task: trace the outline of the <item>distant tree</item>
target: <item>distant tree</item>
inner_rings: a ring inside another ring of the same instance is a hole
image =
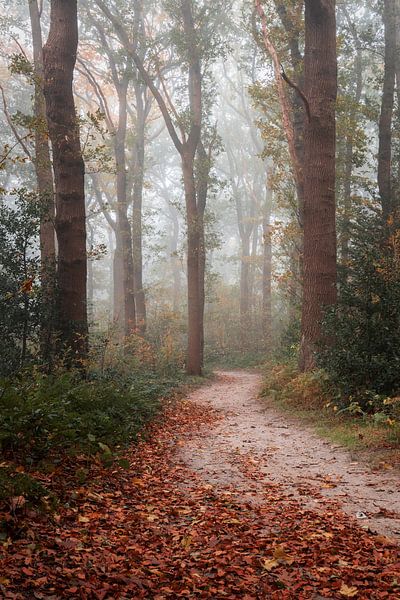
[[[196,158],[201,150],[204,110],[204,78],[211,59],[219,52],[219,40],[215,17],[221,11],[208,10],[207,6],[190,0],[170,1],[166,3],[167,11],[173,22],[172,42],[178,52],[182,70],[185,74],[185,93],[188,98],[188,106],[180,116],[168,93],[162,74],[157,66],[158,86],[135,46],[130,40],[121,18],[112,12],[103,0],[95,0],[99,6],[112,22],[125,48],[129,48],[129,52],[144,82],[152,93],[158,105],[173,143],[181,159],[186,211],[187,231],[188,326],[187,370],[189,374],[202,374],[204,290],[204,216],[205,200],[203,195],[204,185],[199,196],[200,187],[196,177]]]
[[[85,213],[84,166],[80,143],[79,130],[72,87],[78,40],[77,0],[52,0],[49,35],[43,51],[44,67],[44,91],[49,132],[53,153],[53,162],[56,202],[56,231],[58,243],[58,265],[57,269],[58,301],[58,323],[62,345],[69,351],[71,363],[79,363],[86,357],[88,348],[87,302],[86,296],[87,280],[86,233]]]

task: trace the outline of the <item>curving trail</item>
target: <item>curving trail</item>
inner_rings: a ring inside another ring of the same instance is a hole
[[[0,542],[0,599],[13,600],[199,600],[318,600],[352,598],[359,600],[400,600],[400,547],[379,531],[397,537],[398,517],[395,513],[399,501],[394,492],[399,483],[393,478],[373,475],[350,463],[347,454],[292,424],[273,409],[256,400],[261,377],[247,372],[220,373],[211,384],[195,391],[186,399],[167,402],[163,413],[150,427],[147,436],[127,450],[123,466],[116,463],[108,469],[95,457],[89,464],[86,457],[67,457],[54,474],[38,474],[60,499],[56,514],[29,510],[16,515],[0,509],[0,519],[7,519],[15,534]],[[364,511],[369,520],[355,520],[354,511]],[[83,483],[78,474],[85,467],[87,477]]]
[[[222,418],[219,424],[205,435],[202,431],[198,436],[194,436],[182,452],[186,464],[199,473],[208,482],[221,485],[232,484],[254,502],[260,502],[260,493],[266,484],[280,484],[288,498],[295,498],[308,508],[325,511],[328,506],[340,508],[357,520],[361,527],[387,536],[398,542],[400,538],[400,479],[397,473],[381,474],[372,472],[361,464],[352,461],[346,450],[320,438],[311,431],[291,421],[269,403],[257,399],[261,384],[261,377],[257,374],[243,371],[219,372],[217,380],[209,386],[197,390],[189,397],[192,402],[219,410]],[[244,460],[251,463],[258,473],[257,483],[248,479],[240,467]]]

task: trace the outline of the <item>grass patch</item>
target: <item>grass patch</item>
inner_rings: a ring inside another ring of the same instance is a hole
[[[328,439],[333,443],[345,447],[355,454],[360,458],[364,457],[375,466],[379,464],[400,467],[400,415],[393,411],[386,413],[380,412],[368,414],[357,412],[357,406],[352,410],[339,410],[337,401],[329,389],[326,374],[322,371],[317,370],[309,373],[299,373],[294,365],[280,365],[268,367],[262,396],[295,419],[313,427],[318,435]]]

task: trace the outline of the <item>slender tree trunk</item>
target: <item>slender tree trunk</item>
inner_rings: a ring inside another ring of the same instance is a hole
[[[248,325],[250,306],[249,297],[250,275],[250,236],[247,232],[241,236],[240,279],[240,317],[242,329],[246,329]]]
[[[187,372],[191,375],[197,375],[201,374],[202,366],[202,354],[201,349],[202,345],[201,324],[201,295],[199,258],[200,236],[196,196],[196,188],[194,172],[194,157],[190,152],[183,155],[182,161],[186,208],[187,224],[187,274],[188,296],[188,338],[187,361]]]
[[[383,218],[387,221],[393,210],[392,185],[392,125],[394,101],[394,93],[396,73],[396,5],[395,0],[384,0],[384,10],[383,19],[385,31],[385,52],[384,77],[379,125],[378,173],[378,183],[382,209]]]
[[[258,258],[259,236],[259,226],[257,222],[256,222],[253,227],[251,243],[250,259],[249,272],[249,315],[251,319],[253,310],[256,306],[257,298],[257,286]]]
[[[397,107],[397,118],[400,123],[400,0],[396,0],[396,57],[395,61],[396,75],[396,85]],[[395,183],[395,199],[396,211],[397,213],[400,202],[400,160],[398,157],[397,162],[397,175]]]
[[[287,5],[279,0],[275,0],[276,9],[287,35],[290,59],[296,83],[300,89],[303,89],[304,83],[304,64],[300,49],[300,34],[301,28],[298,21],[291,16]],[[304,160],[304,136],[305,114],[303,101],[297,92],[292,90],[290,97],[294,137],[294,151],[299,164],[303,166]],[[297,196],[298,202],[299,222],[302,227],[303,220],[304,190],[304,177],[297,177],[296,182]]]
[[[41,341],[41,355],[47,361],[52,351],[52,335],[54,327],[53,317],[55,286],[54,276],[56,268],[55,225],[55,210],[53,176],[48,137],[45,100],[43,92],[43,46],[40,15],[37,0],[29,0],[29,8],[32,36],[35,88],[34,110],[35,118],[35,158],[34,162],[39,198],[42,208],[40,227],[41,275],[42,292],[46,314],[42,324]]]
[[[270,178],[272,170],[268,169],[265,193],[265,204],[263,218],[263,263],[262,286],[262,318],[264,346],[269,355],[272,343],[272,234],[271,227],[272,199],[273,193]]]
[[[145,294],[143,286],[143,267],[142,244],[142,213],[145,158],[145,137],[146,117],[143,103],[142,86],[139,82],[135,84],[136,110],[135,153],[133,196],[132,238],[133,248],[134,284],[137,325],[142,335],[146,329],[146,307]]]
[[[118,89],[119,109],[119,118],[115,138],[116,177],[117,199],[117,227],[115,261],[116,273],[118,278],[118,267],[122,267],[122,282],[124,302],[124,329],[125,337],[128,338],[136,328],[136,317],[134,295],[134,285],[132,245],[132,237],[128,214],[127,173],[125,151],[127,128],[127,87],[128,83],[127,78]],[[119,282],[116,280],[116,292],[119,293]]]
[[[86,295],[87,275],[84,169],[72,87],[78,40],[77,0],[51,0],[50,30],[47,42],[43,50],[44,68],[44,92],[49,133],[53,151],[53,164],[56,199],[56,230],[58,242],[58,313],[61,341],[70,352],[70,360],[77,365],[86,358],[88,347],[87,302]]]
[[[172,298],[172,305],[174,313],[178,313],[181,303],[181,274],[180,261],[178,255],[179,225],[176,208],[168,202],[168,207],[172,221],[172,230],[169,249],[170,253],[172,276],[173,281]]]
[[[108,287],[109,293],[109,309],[108,313],[110,321],[114,321],[114,258],[114,230],[112,227],[108,227],[107,230],[108,241],[109,259],[109,283]]]
[[[199,283],[200,305],[200,321],[199,325],[201,340],[201,362],[204,363],[204,328],[205,306],[205,289],[206,267],[207,252],[204,220],[210,180],[210,173],[212,165],[212,154],[213,146],[211,141],[208,154],[201,139],[197,151],[197,168],[196,172],[197,194],[198,225],[199,235]]]
[[[90,254],[88,261],[88,269],[87,290],[88,312],[88,316],[89,324],[92,324],[93,320],[94,312],[94,275],[93,262],[93,258]],[[92,225],[89,221],[88,227],[89,231],[89,243],[90,253],[92,253],[94,246],[94,230]]]
[[[346,138],[345,157],[344,192],[344,217],[343,230],[341,242],[341,255],[342,263],[346,266],[349,256],[350,229],[352,202],[352,179],[353,169],[354,147],[354,131],[349,131]],[[354,103],[356,107],[360,103],[363,84],[363,75],[362,50],[357,44],[355,64],[355,76],[356,86],[354,94]],[[355,109],[352,109],[350,115],[350,121],[353,122],[356,116]],[[356,44],[358,39],[354,39]]]
[[[310,118],[305,130],[305,158],[304,181],[305,200],[304,207],[304,277],[302,315],[302,335],[300,355],[300,368],[305,371],[314,367],[314,352],[322,336],[321,329],[321,321],[324,307],[336,303],[336,279],[337,275],[336,258],[335,195],[335,111],[337,88],[335,0],[305,0],[305,94],[308,100],[310,109]]]
[[[44,268],[49,267],[53,269],[55,262],[55,236],[54,223],[55,217],[54,194],[53,177],[47,129],[45,98],[43,92],[43,48],[40,15],[37,0],[29,0],[29,7],[32,35],[34,68],[35,84],[35,93],[34,110],[36,123],[35,128],[35,167],[38,189],[43,208],[40,231],[41,253],[41,262]]]

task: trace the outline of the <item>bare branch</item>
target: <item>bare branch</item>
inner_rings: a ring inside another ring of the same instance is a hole
[[[18,132],[12,120],[10,113],[9,113],[6,99],[4,89],[0,83],[0,90],[2,98],[3,106],[3,111],[7,121],[12,131],[17,142],[22,148],[30,160],[33,161],[32,155],[29,149],[24,140],[29,139],[29,135],[22,137]]]
[[[278,91],[279,100],[281,108],[283,126],[287,140],[296,183],[298,187],[302,187],[303,177],[302,168],[297,156],[295,145],[295,138],[293,125],[290,114],[291,113],[288,100],[286,94],[283,80],[281,76],[281,64],[276,50],[269,36],[267,24],[267,18],[261,4],[261,0],[255,0],[255,7],[261,19],[263,44],[268,53],[271,57],[273,62],[274,70]]]

